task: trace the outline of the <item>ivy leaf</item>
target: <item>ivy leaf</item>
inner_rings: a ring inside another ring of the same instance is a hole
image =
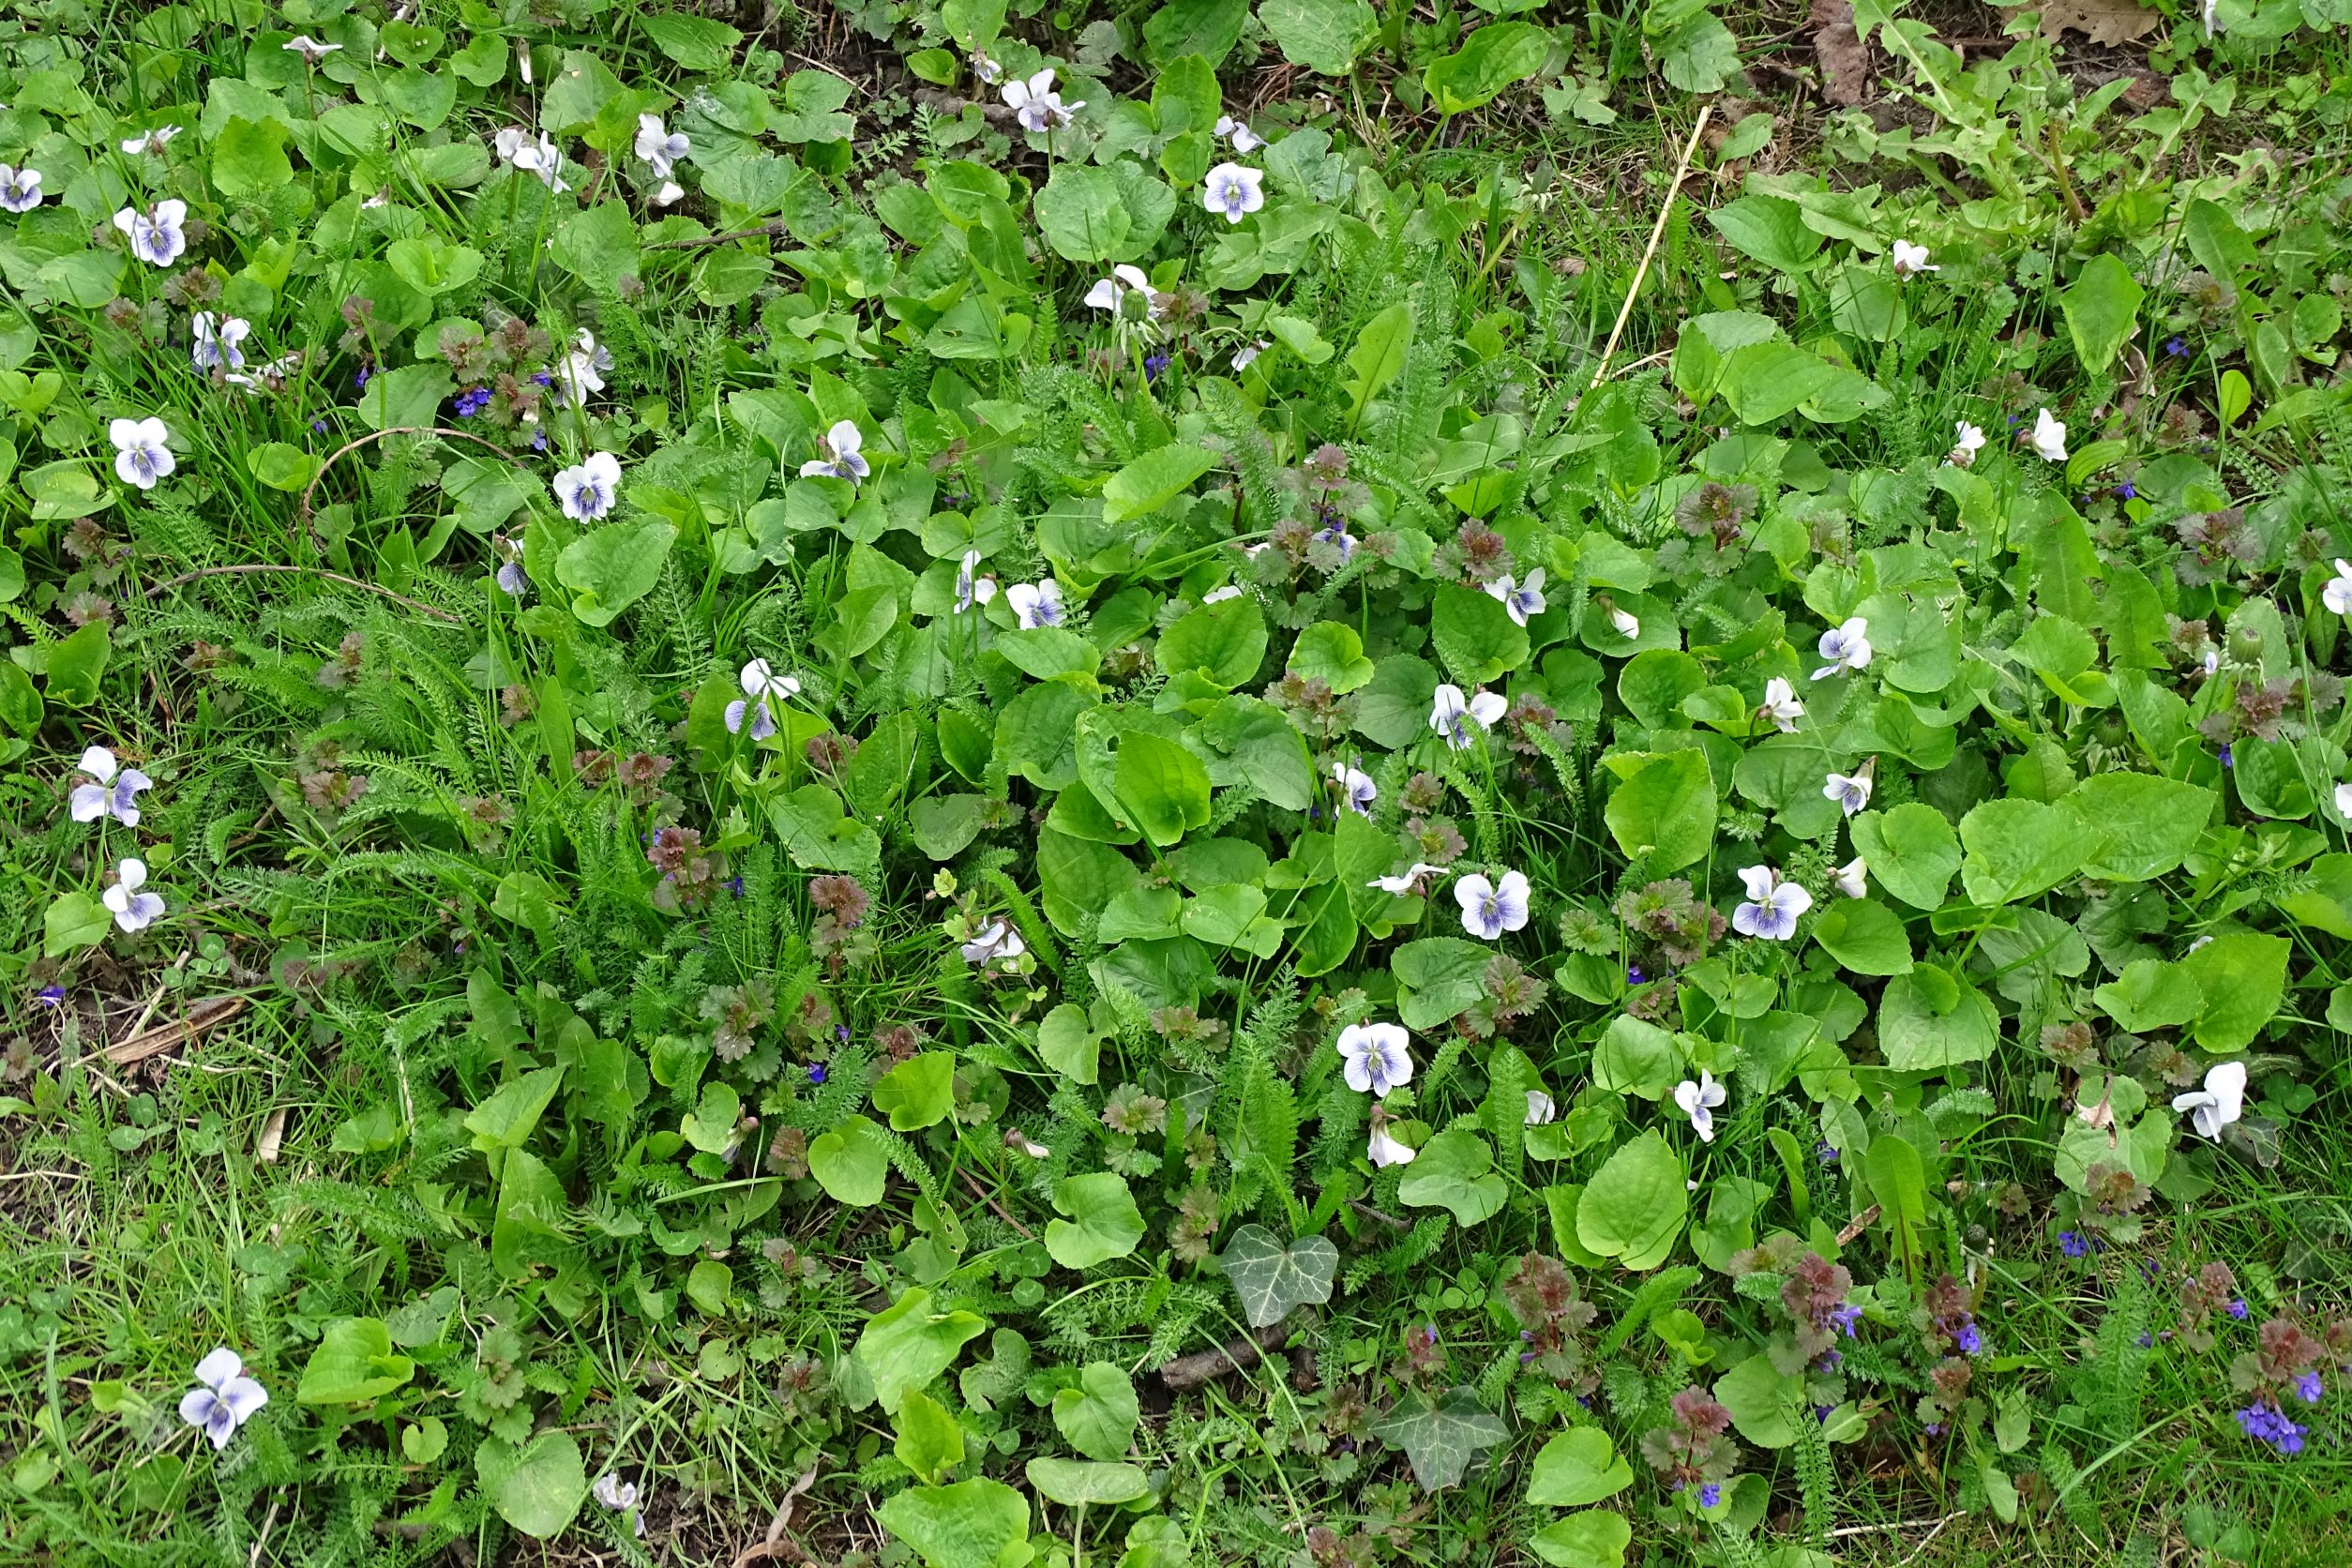
[[[1300,1237],[1286,1247],[1263,1226],[1248,1224],[1236,1230],[1219,1260],[1241,1303],[1246,1321],[1255,1329],[1280,1323],[1298,1304],[1322,1304],[1330,1300],[1339,1254],[1331,1242],[1319,1236]]]
[[[1385,1444],[1407,1454],[1417,1483],[1426,1491],[1434,1492],[1457,1484],[1476,1452],[1506,1440],[1509,1434],[1505,1424],[1484,1408],[1469,1387],[1455,1387],[1436,1397],[1419,1394],[1408,1395],[1371,1429]]]

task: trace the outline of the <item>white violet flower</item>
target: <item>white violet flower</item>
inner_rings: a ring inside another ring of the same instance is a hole
[[[573,345],[557,364],[551,377],[551,384],[562,401],[584,407],[590,396],[605,389],[604,373],[612,369],[614,361],[610,349],[598,344],[590,330],[583,327],[578,333]]]
[[[1211,590],[1203,596],[1202,602],[1204,606],[1227,602],[1240,598],[1244,591],[1240,585],[1229,583]]]
[[[151,924],[165,912],[165,903],[159,895],[140,891],[147,880],[148,872],[143,861],[136,857],[125,857],[116,865],[117,882],[103,892],[100,902],[112,912],[119,928],[126,932],[137,932]]]
[[[2068,456],[2066,445],[2067,426],[2054,417],[2045,407],[2039,411],[2036,422],[2028,437],[2029,444],[2037,454],[2047,461],[2056,462],[2064,461]]]
[[[1376,783],[1368,775],[1343,762],[1334,762],[1332,770],[1345,804],[1360,815],[1368,817],[1378,794]]]
[[[640,1494],[636,1484],[623,1481],[615,1472],[607,1472],[597,1478],[592,1487],[592,1494],[600,1505],[611,1511],[623,1512],[637,1506]]]
[[[1019,958],[1026,951],[1024,942],[1008,921],[1001,916],[986,927],[972,940],[960,944],[959,951],[967,963],[981,966],[997,959],[1010,960]]]
[[[1070,123],[1077,110],[1086,107],[1084,100],[1064,104],[1053,87],[1055,72],[1048,67],[1025,79],[1008,80],[1000,90],[1004,101],[1015,110],[1018,122],[1028,130],[1037,132]]]
[[[1851,898],[1861,898],[1866,896],[1865,863],[1862,857],[1859,856],[1847,863],[1832,869],[1833,883],[1842,896]]]
[[[1640,637],[1641,625],[1637,617],[1611,603],[1607,608],[1608,618],[1613,628],[1622,637],[1629,641],[1636,640]]]
[[[1228,161],[1210,170],[1203,186],[1203,206],[1208,212],[1223,215],[1230,224],[1238,225],[1247,214],[1257,212],[1265,205],[1262,172]]]
[[[1832,662],[1812,673],[1812,679],[1817,680],[1867,667],[1873,658],[1873,649],[1867,636],[1867,622],[1863,617],[1856,616],[1823,633],[1817,643],[1819,656]]]
[[[1777,870],[1768,866],[1760,865],[1741,868],[1738,873],[1750,900],[1737,905],[1731,925],[1741,935],[1785,942],[1794,935],[1798,918],[1809,910],[1813,901],[1811,894],[1801,885],[1784,881]]]
[[[1419,1152],[1397,1139],[1388,1131],[1384,1121],[1375,1121],[1368,1138],[1367,1155],[1377,1168],[1410,1163]]]
[[[1848,776],[1832,772],[1827,774],[1822,792],[1824,797],[1840,805],[1845,815],[1850,818],[1866,807],[1873,792],[1876,757],[1865,761],[1855,775]]]
[[[201,1386],[185,1394],[178,1407],[182,1421],[202,1430],[219,1451],[224,1449],[239,1427],[268,1402],[268,1395],[258,1381],[245,1375],[244,1364],[238,1354],[224,1347],[217,1349],[197,1364],[193,1375]]]
[[[1236,375],[1246,369],[1264,351],[1272,346],[1270,339],[1255,339],[1246,342],[1235,351],[1230,359],[1230,368]]]
[[[1446,867],[1429,863],[1416,862],[1406,872],[1377,878],[1366,883],[1393,896],[1403,897],[1411,894],[1424,877],[1432,875],[1442,876],[1446,873]]]
[[[954,613],[960,614],[970,611],[975,603],[984,605],[994,600],[999,586],[991,576],[975,576],[975,570],[983,558],[980,550],[972,549],[962,553],[956,580]]]
[[[1003,67],[982,50],[974,49],[970,54],[970,62],[975,76],[983,84],[994,85],[1003,75]]]
[[[116,452],[114,470],[124,482],[150,491],[160,479],[173,472],[177,461],[168,447],[169,430],[159,416],[140,420],[118,418],[110,421],[109,438]]]
[[[1976,455],[1986,444],[1986,437],[1981,428],[1963,419],[1955,423],[1956,442],[1945,460],[1949,465],[1964,469],[1972,467]]]
[[[1515,625],[1525,627],[1530,616],[1541,614],[1545,608],[1545,599],[1542,591],[1545,574],[1543,568],[1539,567],[1530,572],[1523,583],[1515,581],[1512,574],[1504,574],[1485,586],[1485,592],[1500,603]]]
[[[1139,292],[1145,294],[1152,314],[1156,315],[1158,310],[1148,276],[1139,267],[1130,264],[1121,264],[1114,267],[1110,275],[1098,280],[1092,286],[1082,301],[1087,307],[1120,315],[1124,298],[1129,293]]]
[[[1007,602],[1016,614],[1018,625],[1022,629],[1060,626],[1063,620],[1064,609],[1058,580],[1048,578],[1035,584],[1016,584],[1004,590]]]
[[[520,170],[535,175],[553,192],[562,193],[572,188],[559,177],[565,160],[557,143],[543,131],[535,136],[528,130],[510,127],[496,133],[493,143],[499,157]]]
[[[1703,1068],[1697,1081],[1684,1080],[1677,1085],[1673,1092],[1675,1103],[1688,1118],[1694,1130],[1703,1142],[1711,1142],[1714,1135],[1713,1110],[1725,1104],[1727,1094],[1726,1087],[1715,1079]]]
[[[1468,749],[1477,740],[1469,724],[1473,720],[1480,730],[1489,729],[1506,713],[1508,704],[1500,695],[1479,690],[1468,697],[1455,685],[1444,684],[1435,688],[1430,727],[1444,736],[1452,749]]]
[[[668,180],[675,163],[687,156],[692,148],[689,139],[684,132],[668,132],[660,116],[653,113],[640,113],[634,148],[638,157],[648,163],[656,178]]]
[[[77,770],[96,781],[77,784],[68,798],[72,821],[87,823],[110,813],[126,827],[136,826],[142,815],[136,801],[137,792],[152,788],[152,779],[137,768],[118,769],[118,760],[109,748],[94,746],[86,749],[77,763]]]
[[[1246,155],[1265,144],[1264,139],[1256,134],[1244,122],[1229,115],[1221,115],[1213,128],[1214,135],[1219,138],[1229,140],[1236,152]]]
[[[40,188],[42,178],[40,172],[28,166],[19,167],[0,163],[0,208],[13,214],[23,214],[40,205],[43,198]]]
[[[196,371],[206,372],[214,369],[241,369],[246,362],[242,344],[251,330],[251,323],[242,318],[224,316],[217,318],[211,311],[199,311],[191,319],[191,363]]]
[[[178,125],[164,125],[143,133],[124,140],[119,143],[123,154],[134,156],[144,154],[160,155],[168,144],[182,131]]]
[[[1783,677],[1772,677],[1767,683],[1762,701],[1756,710],[1757,716],[1772,719],[1781,732],[1794,732],[1796,720],[1804,715],[1803,703],[1797,698],[1790,683]]]
[[[771,737],[777,731],[772,704],[778,705],[800,694],[802,683],[792,675],[776,673],[766,658],[754,658],[743,666],[739,673],[739,685],[745,698],[729,702],[723,714],[725,725],[730,733],[741,732],[748,716],[751,737],[756,741]]]
[[[1919,273],[1938,271],[1939,267],[1927,262],[1930,252],[1926,247],[1904,240],[1898,239],[1892,243],[1892,267],[1898,279],[1907,279]]]
[[[145,212],[128,205],[113,215],[113,224],[128,237],[131,253],[155,267],[168,266],[186,251],[187,244],[184,229],[187,210],[186,202],[176,199],[160,200]]]
[[[1339,1033],[1335,1047],[1344,1061],[1343,1078],[1350,1089],[1382,1097],[1393,1089],[1410,1080],[1413,1066],[1408,1049],[1410,1037],[1404,1028],[1393,1023],[1349,1024]]]
[[[1558,1115],[1557,1102],[1546,1093],[1540,1090],[1529,1090],[1525,1092],[1526,1107],[1524,1124],[1530,1126],[1546,1125],[1554,1122]]]
[[[580,464],[559,471],[551,485],[565,516],[574,520],[598,520],[610,513],[615,504],[622,473],[617,459],[611,453],[600,451],[591,453]]]
[[[802,477],[823,475],[845,480],[854,485],[870,475],[870,465],[862,454],[862,433],[854,422],[842,419],[832,426],[821,444],[822,456],[805,462],[799,471]]]
[[[299,54],[309,66],[317,66],[329,54],[342,49],[344,45],[313,39],[303,34],[281,45],[281,51]]]
[[[1505,872],[1499,883],[1474,872],[1456,882],[1455,895],[1462,912],[1462,925],[1467,934],[1496,942],[1504,932],[1524,929],[1530,919],[1530,882],[1524,873],[1515,870]]]
[[[2189,1113],[2196,1134],[2218,1143],[2223,1128],[2241,1119],[2247,1077],[2246,1065],[2240,1061],[2224,1061],[2209,1068],[2199,1089],[2178,1095],[2171,1102],[2174,1111]]]
[[[2336,573],[2321,589],[2322,602],[2328,610],[2340,615],[2352,615],[2352,561],[2338,557],[2334,562]]]

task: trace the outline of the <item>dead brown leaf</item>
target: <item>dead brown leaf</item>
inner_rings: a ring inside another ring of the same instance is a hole
[[[1855,26],[1850,0],[1813,0],[1810,16],[1814,26],[1813,39],[1825,100],[1835,106],[1851,107],[1867,103],[1872,96],[1873,77],[1868,48],[1862,40]]]
[[[2070,30],[2083,34],[2094,44],[2114,46],[2134,41],[2148,34],[2162,21],[2160,15],[2129,0],[2042,0],[2040,35],[2052,42],[2060,41],[2061,34]]]

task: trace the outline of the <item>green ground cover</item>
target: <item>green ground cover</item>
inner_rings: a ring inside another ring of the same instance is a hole
[[[940,1568],[2332,1563],[2350,1556],[2352,792],[2345,363],[2352,77],[2344,0],[1905,6],[1381,7],[1365,0],[760,3],[11,0],[0,20],[0,1562],[38,1564],[807,1563]]]

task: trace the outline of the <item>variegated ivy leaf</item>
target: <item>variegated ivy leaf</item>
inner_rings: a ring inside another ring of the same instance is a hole
[[[1252,1224],[1236,1230],[1220,1260],[1240,1299],[1246,1320],[1255,1329],[1277,1324],[1297,1305],[1328,1302],[1338,1255],[1333,1244],[1319,1236],[1301,1237],[1286,1246],[1263,1227]]]

